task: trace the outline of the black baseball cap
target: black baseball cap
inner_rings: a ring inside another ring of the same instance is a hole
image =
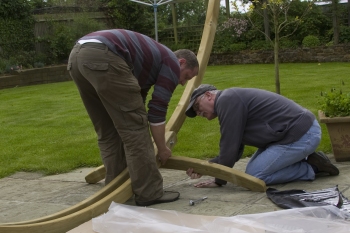
[[[194,111],[193,106],[194,103],[197,98],[203,94],[208,91],[216,90],[218,89],[214,86],[209,84],[202,84],[196,88],[191,95],[190,103],[189,104],[186,110],[185,114],[189,117],[193,118],[197,116],[197,113]]]

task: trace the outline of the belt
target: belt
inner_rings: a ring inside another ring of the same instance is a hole
[[[105,44],[101,43],[88,42],[80,45],[82,46],[80,47],[86,47],[95,48],[102,49],[106,49],[107,46]]]

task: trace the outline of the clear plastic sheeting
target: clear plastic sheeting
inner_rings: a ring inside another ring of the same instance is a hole
[[[332,232],[343,233],[350,233],[350,222],[346,220],[346,216],[337,207],[333,206],[309,207],[284,210],[258,214],[240,215],[228,217],[192,215],[175,211],[163,210],[112,203],[107,213],[96,218],[92,218],[93,231],[100,233],[112,233],[121,232],[125,233],[129,232],[138,233],[163,233],[174,232],[227,233],[328,233]]]

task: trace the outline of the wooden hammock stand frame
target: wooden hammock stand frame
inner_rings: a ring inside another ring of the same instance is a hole
[[[112,201],[119,203],[125,203],[133,194],[127,168],[122,173],[111,182],[95,194],[81,202],[71,207],[51,215],[36,219],[27,221],[10,223],[0,225],[0,232],[5,233],[20,233],[24,232],[29,233],[61,233],[72,229],[106,212]],[[200,85],[204,75],[205,70],[207,66],[215,35],[220,5],[220,0],[208,0],[206,19],[202,37],[197,56],[199,63],[199,72],[197,76],[188,82],[181,98],[173,114],[166,125],[166,139],[167,145],[171,148],[176,144],[176,135],[186,118],[185,113],[186,108],[193,90]],[[220,165],[197,159],[175,156],[171,156],[163,167],[169,169],[186,170],[189,168],[193,168],[198,172],[202,174],[216,177],[246,188],[252,191],[264,192],[266,188],[264,181],[237,170]],[[85,178],[88,183],[96,183],[105,178],[105,170],[104,166],[100,166],[87,175]],[[157,154],[157,149],[155,145],[155,151]]]

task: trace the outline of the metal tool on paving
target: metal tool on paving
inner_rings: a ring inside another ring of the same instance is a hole
[[[197,203],[199,203],[206,199],[207,199],[207,197],[203,197],[203,198],[195,200],[190,200],[189,203],[190,206],[193,206]]]

